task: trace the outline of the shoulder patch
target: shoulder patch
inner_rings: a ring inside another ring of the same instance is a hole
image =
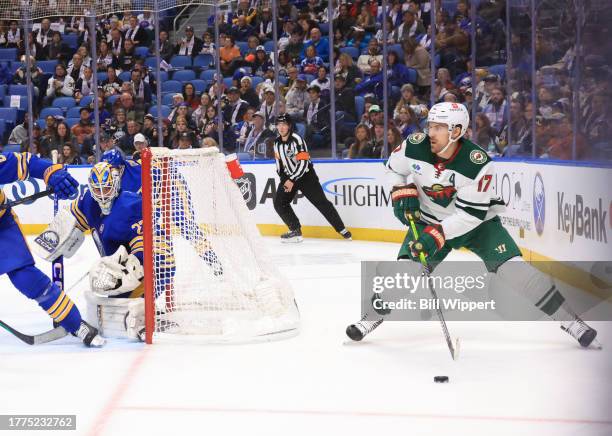
[[[476,164],[482,164],[486,163],[488,159],[486,155],[486,154],[479,150],[472,150],[469,155],[470,161]]]
[[[418,144],[422,142],[425,139],[426,135],[425,133],[421,132],[415,132],[417,133],[410,134],[408,137],[408,141],[413,144]]]

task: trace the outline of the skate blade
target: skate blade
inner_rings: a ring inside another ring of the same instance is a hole
[[[292,243],[299,243],[303,242],[303,238],[301,237],[296,237],[298,238],[293,238],[289,240],[285,239],[283,239],[282,238],[281,243],[291,244]]]

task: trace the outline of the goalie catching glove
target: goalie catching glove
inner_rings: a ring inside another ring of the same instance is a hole
[[[134,290],[135,288],[139,286],[144,276],[144,270],[137,257],[127,253],[125,246],[120,246],[116,252],[110,256],[103,257],[89,270],[90,284],[90,288],[95,293],[107,296],[113,296]]]

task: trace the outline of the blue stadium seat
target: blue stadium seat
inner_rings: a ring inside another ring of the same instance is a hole
[[[309,74],[305,74],[305,76],[307,84],[309,84],[313,81],[315,80],[316,76]]]
[[[200,79],[207,81],[211,81],[214,80],[214,75],[215,77],[216,71],[213,69],[209,70],[207,70],[203,71],[200,75]]]
[[[162,82],[167,81],[169,77],[168,72],[164,71],[160,71],[160,77]],[[154,70],[151,74],[154,79],[156,77],[155,73],[156,74]]]
[[[298,133],[302,138],[305,137],[305,125],[302,123],[296,123],[296,128],[298,132]]]
[[[248,49],[248,43],[245,41],[236,41],[235,43],[236,45],[239,49],[242,56],[244,56]]]
[[[65,121],[69,128],[71,128],[79,122],[80,118],[66,118]]]
[[[434,63],[436,68],[439,68],[441,64],[441,58],[440,54],[435,54],[434,59]]]
[[[329,24],[327,23],[319,23],[319,28],[323,36],[324,35],[328,35],[329,31]]]
[[[178,81],[181,82],[187,82],[196,79],[196,75],[194,71],[192,70],[179,70],[174,72],[172,76],[172,80]]]
[[[147,57],[145,60],[145,65],[153,70],[155,70],[157,63],[157,61],[156,57]]]
[[[201,55],[197,55],[193,61],[193,67],[205,68],[209,68],[210,64],[214,62],[214,59],[212,55],[204,54],[199,54]]]
[[[120,96],[116,94],[114,95],[110,95],[107,99],[107,103],[112,106],[119,97]]]
[[[0,49],[0,60],[7,60],[12,61],[17,59],[18,50],[15,48],[4,48]]]
[[[70,97],[57,97],[53,100],[52,107],[60,108],[64,110],[67,110],[72,107],[76,106],[76,102],[74,98]]]
[[[0,107],[0,119],[2,119],[10,123],[14,126],[16,124],[17,120],[18,112],[17,108],[4,107]]]
[[[247,152],[239,152],[238,151],[237,156],[239,162],[243,162],[253,160],[254,156]]]
[[[162,92],[177,92],[182,93],[182,87],[183,87],[182,83],[174,80],[170,80],[162,82]]]
[[[77,48],[78,40],[78,35],[74,33],[69,33],[71,34],[67,34],[63,35],[63,42],[68,45],[71,49],[75,49]]]
[[[14,95],[27,96],[27,85],[9,85],[8,95]]]
[[[81,108],[80,106],[76,106],[71,108],[66,112],[66,118],[80,118],[80,112]]]
[[[271,41],[267,41],[264,43],[264,47],[266,51],[266,52],[271,53],[274,51],[274,44],[273,40],[269,40]]]
[[[173,102],[173,95],[176,93],[167,93],[162,95],[162,105],[169,106],[169,107],[172,106]]]
[[[7,90],[7,85],[2,84],[4,85],[0,85],[0,100],[4,100],[3,99],[6,94]]]
[[[18,152],[20,151],[20,144],[8,144],[3,147],[3,152],[7,153]]]
[[[177,56],[179,55],[171,57],[170,65],[171,64],[173,68],[191,68],[192,66],[192,58],[189,56]]]
[[[224,78],[223,81],[226,87],[229,88],[233,86],[233,79],[230,77],[226,77],[228,78]]]
[[[108,76],[109,75],[105,72],[99,72],[97,73],[98,79],[98,84],[101,85],[103,81],[107,80]]]
[[[132,72],[130,71],[122,71],[120,75],[119,73],[119,78],[125,82],[130,82],[128,81],[132,80]]]
[[[64,116],[64,112],[60,108],[54,107],[46,107],[48,108],[43,108],[40,113],[40,118],[44,119],[48,116]]]
[[[26,111],[28,106],[27,100],[27,96],[19,96],[20,100],[19,106],[18,110]],[[3,99],[3,102],[5,107],[10,107],[11,103],[11,96],[6,95]]]
[[[346,53],[350,56],[356,61],[359,56],[359,49],[356,47],[343,47],[341,48],[340,49],[340,53]]]
[[[92,101],[93,101],[93,96],[91,95],[87,95],[89,96],[82,97],[78,105],[82,107],[89,106]]]
[[[264,79],[260,76],[253,76],[252,79],[252,86],[254,90]]]
[[[199,79],[196,79],[191,81],[191,82],[195,89],[196,93],[197,94],[201,94],[205,92],[207,86],[207,82],[203,80]]]
[[[45,74],[52,74],[52,76],[55,72],[55,67],[57,66],[58,62],[57,60],[51,60],[47,61],[38,61],[36,66],[40,67]]]
[[[162,116],[164,117],[168,117],[171,111],[170,107],[162,105],[161,108]],[[151,106],[148,112],[150,114],[156,117],[157,117],[157,106],[156,105],[152,106]]]
[[[24,65],[20,62],[18,61],[14,61],[10,63],[10,70],[12,74],[15,74],[18,69]]]
[[[365,101],[363,96],[356,96],[355,99],[355,104],[357,115],[357,121],[361,120],[361,118],[364,112],[365,108]]]
[[[4,141],[4,137],[6,133],[7,129],[6,128],[6,121],[2,119],[0,119],[0,143],[3,143]]]
[[[136,47],[135,50],[135,54],[140,57],[145,58],[149,56],[149,48],[147,47]]]

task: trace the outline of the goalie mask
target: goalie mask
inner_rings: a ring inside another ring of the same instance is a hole
[[[109,215],[111,210],[114,199],[119,195],[120,178],[116,171],[106,162],[100,162],[93,166],[88,179],[88,186],[92,196],[99,205],[104,215]]]

